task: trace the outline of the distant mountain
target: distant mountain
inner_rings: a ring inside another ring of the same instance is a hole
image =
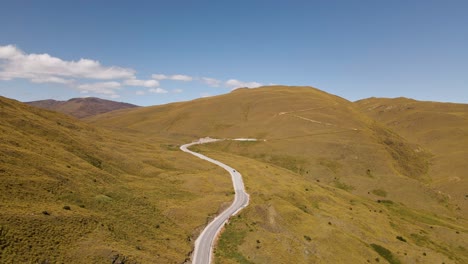
[[[121,109],[134,108],[138,106],[132,104],[108,100],[92,97],[86,98],[74,98],[67,101],[57,101],[52,99],[27,102],[25,103],[33,106],[63,113],[79,118],[83,118]]]

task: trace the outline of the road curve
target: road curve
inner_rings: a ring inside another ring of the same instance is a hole
[[[231,167],[227,165],[196,152],[190,150],[187,148],[193,145],[221,141],[218,139],[201,139],[198,141],[183,145],[179,148],[183,151],[215,164],[223,168],[229,172],[231,176],[235,193],[235,197],[233,203],[206,226],[195,242],[195,246],[192,258],[192,264],[207,264],[211,263],[212,256],[213,252],[214,242],[217,236],[226,222],[228,221],[230,217],[236,214],[249,204],[249,196],[246,192],[244,186],[241,174]]]

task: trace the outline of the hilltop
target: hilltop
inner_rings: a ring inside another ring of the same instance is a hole
[[[41,108],[59,112],[73,116],[79,118],[83,118],[112,111],[123,109],[134,108],[138,106],[132,104],[108,100],[92,97],[88,97],[84,98],[73,98],[67,101],[63,101],[51,100],[53,99],[26,102],[26,104]]]
[[[434,174],[433,159],[444,154],[400,132],[363,111],[360,105],[311,87],[270,86],[253,89],[239,89],[227,94],[184,102],[112,112],[85,119],[89,124],[135,133],[143,133],[147,138],[161,137],[173,140],[181,144],[200,137],[231,138],[245,137],[263,139],[257,142],[237,142],[227,141],[201,146],[196,149],[238,169],[245,177],[247,191],[251,194],[252,203],[226,231],[221,237],[216,257],[220,263],[246,262],[261,263],[288,261],[296,263],[345,263],[374,262],[383,257],[391,263],[410,262],[462,263],[468,258],[462,240],[467,234],[466,210],[459,197],[451,197],[458,191],[450,188],[440,190],[436,182],[441,175]],[[451,163],[445,160],[446,167]]]

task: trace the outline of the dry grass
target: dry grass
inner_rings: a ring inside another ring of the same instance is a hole
[[[99,263],[110,263],[113,257],[141,263],[181,263],[192,249],[192,244],[200,229],[208,220],[209,216],[216,213],[224,203],[230,199],[230,180],[218,167],[204,164],[182,152],[168,150],[166,146],[175,143],[153,138],[148,140],[138,134],[127,135],[95,128],[63,115],[31,107],[0,97],[1,134],[0,145],[0,210],[0,263],[32,262]]]
[[[467,245],[468,227],[461,191],[466,191],[464,174],[467,144],[464,130],[456,130],[468,111],[461,106],[447,112],[446,106],[435,104],[436,112],[428,109],[415,113],[425,117],[413,127],[408,114],[400,121],[396,112],[388,113],[388,119],[377,118],[371,107],[362,102],[354,103],[312,88],[280,86],[237,90],[229,94],[180,103],[111,112],[87,119],[91,126],[47,112],[37,112],[53,122],[38,128],[12,113],[11,129],[0,127],[10,135],[3,144],[2,161],[17,172],[7,183],[18,190],[14,195],[0,196],[6,201],[15,195],[24,196],[3,206],[11,215],[24,217],[34,211],[35,217],[48,219],[76,214],[88,221],[91,231],[79,231],[70,217],[70,241],[78,241],[56,252],[55,259],[80,257],[74,247],[87,250],[83,261],[104,256],[120,254],[145,263],[181,262],[190,249],[196,234],[211,215],[231,197],[231,183],[220,169],[179,152],[176,146],[200,137],[253,137],[267,140],[260,142],[239,142],[227,141],[196,147],[201,151],[238,169],[243,175],[252,200],[249,206],[227,226],[216,250],[216,263],[361,263],[393,260],[405,263],[468,263]],[[452,117],[447,131],[442,133],[427,121],[432,116]],[[17,232],[3,224],[0,234],[25,234],[32,226]],[[48,130],[57,120],[67,128]],[[27,175],[22,185],[14,185],[19,175]],[[44,237],[33,244],[51,245]],[[405,127],[391,122],[408,122]],[[43,210],[52,211],[49,216],[42,215]],[[72,210],[63,210],[67,204]]]
[[[412,142],[419,144],[423,148],[414,148],[419,152],[424,148],[433,154],[429,161],[431,165],[428,171],[428,176],[432,180],[431,187],[435,189],[442,200],[450,200],[466,218],[468,214],[468,201],[467,197],[468,183],[466,176],[468,169],[468,164],[466,160],[468,156],[468,105],[460,104],[416,101],[404,98],[387,99],[383,98],[371,98],[364,100],[358,101],[357,104],[363,113],[382,123]]]
[[[138,131],[183,142],[206,136],[225,138],[248,137],[266,139],[266,142],[239,142],[227,141],[200,147],[201,151],[216,151],[211,154],[237,168],[247,177],[246,184],[253,197],[252,205],[229,225],[217,251],[218,261],[222,263],[250,262],[259,263],[362,263],[382,258],[370,244],[377,244],[387,249],[401,262],[431,262],[460,263],[466,260],[465,246],[459,235],[466,235],[466,212],[457,209],[459,200],[447,198],[448,190],[442,193],[434,187],[434,160],[440,153],[404,135],[363,113],[360,106],[340,98],[309,87],[280,87],[240,89],[226,95],[167,105],[121,111],[91,118],[88,122],[108,127]],[[397,236],[410,237],[422,230],[431,234],[430,244],[424,246],[398,241]],[[441,236],[439,229],[450,229],[449,234]]]
[[[369,260],[374,264],[377,257],[384,261],[381,255],[373,248],[372,244],[383,246],[391,252],[393,257],[404,263],[463,263],[468,260],[468,256],[463,248],[468,235],[467,222],[459,219],[436,215],[430,211],[414,210],[402,204],[367,199],[328,185],[311,181],[307,176],[303,176],[277,166],[252,159],[213,150],[211,145],[202,146],[203,152],[236,168],[243,174],[248,191],[251,196],[251,204],[239,216],[232,220],[221,237],[216,252],[216,263],[365,263]],[[410,238],[414,232],[424,235],[424,239],[431,242],[423,243],[409,239],[406,243],[399,240],[397,236]]]

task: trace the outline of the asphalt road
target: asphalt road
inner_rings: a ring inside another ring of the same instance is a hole
[[[198,153],[192,151],[187,148],[193,145],[220,141],[216,139],[201,139],[199,141],[183,145],[179,148],[183,151],[215,164],[223,168],[229,172],[231,176],[235,193],[235,197],[233,202],[230,206],[207,225],[195,242],[195,247],[192,258],[192,264],[207,264],[211,263],[212,256],[213,252],[214,242],[217,236],[220,232],[222,228],[232,215],[233,216],[249,204],[249,196],[246,192],[244,186],[241,174],[233,168],[225,164]]]

